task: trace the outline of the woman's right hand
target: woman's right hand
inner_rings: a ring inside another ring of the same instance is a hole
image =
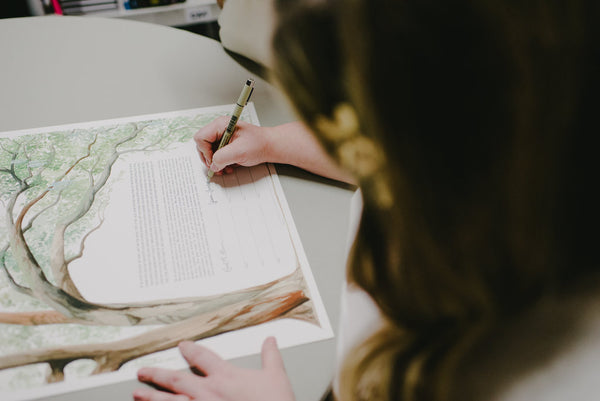
[[[266,162],[290,164],[321,176],[354,184],[354,178],[347,172],[339,167],[324,150],[307,127],[300,122],[293,122],[271,127],[261,127],[243,121],[239,121],[228,145],[216,150],[229,121],[229,117],[219,117],[199,130],[194,136],[197,148],[202,160],[208,168],[217,174],[230,173],[236,165],[253,166]]]
[[[261,127],[239,120],[228,145],[216,151],[230,118],[224,116],[216,119],[199,130],[194,136],[197,148],[202,160],[209,169],[216,173],[220,173],[224,170],[229,173],[233,167],[237,165],[246,166],[252,166],[271,161],[269,155],[270,127]]]

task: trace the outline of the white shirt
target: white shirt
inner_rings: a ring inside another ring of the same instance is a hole
[[[380,328],[383,323],[383,318],[378,307],[372,299],[366,292],[355,285],[344,282],[341,295],[341,303],[340,318],[336,354],[336,362],[337,372],[340,372],[344,360],[346,356],[355,346],[359,344]],[[347,255],[348,255],[354,241],[359,226],[362,209],[362,199],[360,190],[356,190],[351,201],[350,214],[349,236],[347,243]],[[338,374],[334,379],[333,389],[336,394],[339,394]]]
[[[552,299],[546,300],[501,332],[485,346],[482,352],[472,356],[476,361],[461,379],[459,392],[464,394],[461,400],[494,401],[581,401],[600,400],[600,296],[599,285],[582,291],[578,295],[567,299]],[[380,310],[368,294],[355,286],[343,283],[336,363],[338,373],[345,357],[353,348],[382,326],[383,320]],[[349,252],[357,232],[362,206],[360,191],[356,191],[351,203],[350,230],[347,248]],[[333,385],[334,393],[339,395],[339,385],[337,375]]]

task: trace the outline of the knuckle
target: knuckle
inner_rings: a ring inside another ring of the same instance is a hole
[[[179,375],[174,374],[167,377],[166,381],[168,386],[171,388],[175,388],[181,383],[182,379]]]

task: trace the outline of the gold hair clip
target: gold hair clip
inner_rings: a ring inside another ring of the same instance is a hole
[[[371,196],[380,208],[385,209],[391,208],[393,204],[393,195],[388,184],[387,175],[383,170],[385,164],[385,155],[376,142],[366,136],[361,134],[359,121],[353,106],[348,103],[340,103],[335,107],[332,119],[321,115],[316,118],[314,122],[315,127],[326,140],[330,141],[335,150],[334,154],[341,166],[353,174],[356,178],[370,186]]]
[[[333,119],[320,115],[316,117],[314,124],[321,134],[325,136],[329,140],[333,142],[341,142],[359,134],[359,122],[353,107],[347,103],[340,103],[335,108],[333,114]]]

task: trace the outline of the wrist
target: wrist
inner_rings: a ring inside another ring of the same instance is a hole
[[[303,149],[297,149],[296,140],[293,130],[290,129],[290,124],[284,124],[273,127],[269,127],[264,131],[265,135],[265,158],[267,162],[297,165],[296,164],[295,155],[291,150],[295,149],[301,151]]]
[[[263,138],[264,144],[263,148],[264,162],[271,163],[280,163],[283,158],[280,154],[280,144],[277,142],[281,140],[277,127],[266,127],[263,131]]]

